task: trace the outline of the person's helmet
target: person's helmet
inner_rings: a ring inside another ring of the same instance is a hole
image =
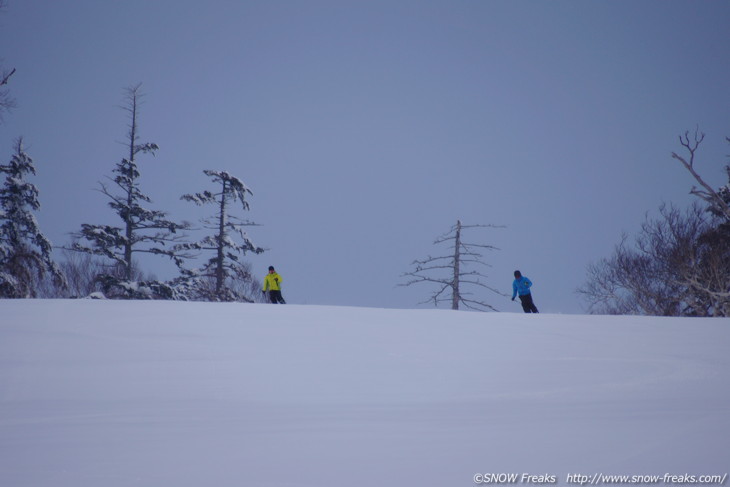
[[[521,272],[519,270],[515,270],[517,271],[514,271],[514,276],[519,279],[521,276]]]
[[[270,271],[271,271],[275,270],[273,266],[269,266],[268,269]]]

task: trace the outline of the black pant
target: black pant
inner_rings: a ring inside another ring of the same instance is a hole
[[[270,290],[269,293],[269,298],[272,304],[276,304],[280,303],[282,304],[286,304],[280,290]]]
[[[525,295],[521,295],[519,296],[523,309],[525,313],[538,313],[538,310],[533,302],[531,294],[527,294]]]

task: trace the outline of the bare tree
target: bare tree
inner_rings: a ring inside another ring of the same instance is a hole
[[[86,297],[99,290],[97,280],[97,276],[108,272],[103,263],[100,259],[89,254],[75,252],[64,250],[62,252],[63,259],[59,264],[65,275],[68,282],[68,288],[64,292],[56,291],[58,294],[52,297]]]
[[[628,314],[642,314],[668,316],[730,316],[730,166],[725,167],[729,183],[715,191],[698,173],[695,166],[698,148],[706,135],[696,129],[693,135],[688,131],[679,137],[680,144],[685,148],[687,154],[683,156],[673,152],[671,157],[681,162],[701,187],[693,187],[691,193],[706,203],[706,207],[696,204],[683,212],[673,207],[661,206],[659,219],[646,219],[632,246],[625,235],[611,257],[589,266],[587,282],[576,291],[587,301],[591,313]]]
[[[435,240],[434,245],[447,244],[450,251],[448,255],[434,257],[430,256],[422,260],[415,260],[412,264],[416,268],[402,275],[410,280],[399,286],[408,286],[418,283],[427,283],[434,284],[437,288],[426,302],[433,302],[436,307],[441,302],[451,302],[451,309],[458,310],[461,303],[467,308],[483,311],[489,310],[496,311],[493,306],[480,299],[474,297],[474,292],[465,291],[465,287],[475,286],[482,288],[499,295],[506,296],[494,288],[481,281],[487,277],[477,269],[468,270],[469,266],[491,267],[483,261],[482,250],[499,250],[495,247],[490,245],[466,243],[462,240],[462,231],[466,229],[479,228],[505,228],[500,226],[490,225],[463,225],[459,220],[449,231]]]
[[[696,129],[691,140],[689,131],[686,131],[684,135],[679,136],[680,143],[686,150],[688,154],[685,158],[673,151],[672,158],[680,161],[701,187],[701,190],[694,186],[690,192],[703,200],[708,204],[711,211],[726,220],[726,222],[730,222],[730,167],[726,165],[725,168],[729,180],[729,184],[719,191],[715,191],[710,185],[705,182],[695,168],[695,161],[696,153],[705,136],[705,134]],[[725,139],[730,143],[730,138]]]
[[[730,316],[730,233],[727,228],[713,225],[712,218],[697,204],[683,212],[673,207],[661,207],[660,218],[654,219],[647,218],[632,246],[625,235],[611,257],[588,267],[588,280],[578,291],[589,304],[589,312],[613,314],[642,314],[664,316]]]

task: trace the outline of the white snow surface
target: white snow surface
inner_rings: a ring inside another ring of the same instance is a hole
[[[313,487],[342,486],[473,486],[476,473],[554,475],[557,484],[567,484],[568,474],[663,475],[724,475],[730,468],[730,347],[730,319],[692,319],[403,310],[313,306],[86,300],[1,300],[0,305],[0,487],[218,486]]]

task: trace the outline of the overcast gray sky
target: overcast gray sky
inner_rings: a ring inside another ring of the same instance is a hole
[[[586,265],[609,254],[624,232],[635,233],[647,212],[654,213],[661,203],[689,204],[692,179],[669,154],[680,149],[677,135],[696,126],[708,134],[699,154],[698,169],[714,187],[722,185],[730,132],[730,1],[518,1],[252,1],[134,0],[9,0],[0,18],[0,54],[6,68],[17,68],[9,86],[18,106],[0,127],[0,158],[9,161],[13,138],[23,135],[36,165],[42,210],[37,216],[47,236],[59,246],[83,223],[119,223],[96,188],[123,156],[128,119],[122,109],[124,87],[142,82],[146,94],[140,117],[141,141],[160,145],[157,157],[140,159],[143,189],[174,219],[193,221],[207,213],[179,199],[180,195],[210,188],[203,169],[228,170],[253,188],[249,218],[263,225],[249,231],[255,242],[271,251],[249,258],[259,276],[273,263],[285,279],[284,296],[292,303],[409,308],[430,296],[428,286],[396,287],[414,259],[443,253],[431,242],[461,219],[464,223],[506,225],[505,229],[479,229],[467,234],[467,239],[501,248],[487,254],[489,284],[511,293],[512,270],[519,269],[534,282],[535,303],[544,312],[578,313],[584,310],[574,289],[584,282]],[[519,305],[502,296],[482,296],[501,311],[520,311]],[[174,267],[161,260],[152,270],[161,278],[173,277]]]

